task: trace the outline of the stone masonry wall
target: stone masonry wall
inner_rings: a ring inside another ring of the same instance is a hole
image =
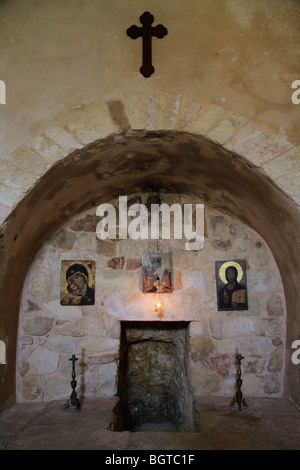
[[[18,339],[17,378],[17,401],[68,399],[70,392],[72,342],[76,339],[78,394],[93,397],[115,395],[120,341],[120,320],[158,321],[158,317],[154,310],[154,294],[142,294],[141,289],[141,255],[146,252],[172,252],[174,293],[163,295],[163,321],[190,321],[190,348],[189,373],[192,392],[196,395],[207,394],[232,396],[235,392],[236,370],[235,357],[239,340],[245,358],[243,362],[243,388],[245,396],[281,396],[283,386],[283,355],[285,344],[285,305],[283,289],[279,272],[269,248],[259,235],[238,221],[205,205],[205,246],[199,251],[185,251],[185,240],[112,240],[100,241],[96,236],[96,210],[90,210],[69,221],[48,239],[39,250],[27,274],[22,297]],[[95,306],[60,306],[60,272],[61,260],[96,260]],[[236,311],[217,311],[215,260],[245,259],[247,263],[248,310]],[[180,195],[161,194],[161,203],[201,203],[201,201]],[[136,202],[149,203],[150,194],[128,196],[128,206]]]

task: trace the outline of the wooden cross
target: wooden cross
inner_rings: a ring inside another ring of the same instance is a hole
[[[143,39],[143,63],[140,69],[141,74],[145,77],[149,77],[153,74],[155,70],[152,64],[152,35],[158,38],[162,38],[168,33],[167,28],[160,24],[154,27],[151,26],[154,21],[153,15],[148,12],[144,12],[140,17],[140,21],[143,26],[141,27],[134,25],[127,29],[127,35],[133,39],[140,37],[144,38]]]

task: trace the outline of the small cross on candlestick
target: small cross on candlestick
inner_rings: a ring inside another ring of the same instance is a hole
[[[80,403],[77,397],[77,394],[75,390],[77,384],[76,377],[75,367],[75,363],[78,359],[75,356],[75,340],[73,343],[72,353],[72,357],[68,360],[72,361],[72,380],[71,382],[72,392],[69,399],[64,406],[65,409],[70,407],[70,403],[71,404],[75,407],[76,411],[80,411],[81,408]]]
[[[238,354],[236,357],[238,364],[238,377],[236,382],[237,384],[237,390],[236,394],[231,403],[231,406],[234,406],[235,402],[237,402],[239,411],[242,411],[241,405],[248,407],[248,406],[243,396],[243,394],[241,390],[242,385],[241,372],[241,362],[244,358],[241,353],[241,346],[239,341],[238,344]]]

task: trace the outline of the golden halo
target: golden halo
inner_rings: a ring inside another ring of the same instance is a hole
[[[237,275],[237,282],[240,282],[243,276],[243,271],[241,265],[237,262],[233,261],[230,261],[223,263],[219,269],[219,276],[222,282],[225,284],[228,282],[225,276],[226,267],[233,266],[237,269],[238,274]]]

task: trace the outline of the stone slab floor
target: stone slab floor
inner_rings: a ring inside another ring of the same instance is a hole
[[[22,403],[16,404],[0,415],[0,450],[179,450],[300,450],[300,414],[291,404],[280,398],[255,398],[247,399],[248,407],[239,412],[237,406],[230,408],[230,397],[201,397],[196,398],[196,405],[200,415],[201,431],[189,433],[151,430],[138,432],[115,432],[108,430],[112,417],[112,410],[116,403],[116,399],[85,399],[81,402],[82,406],[80,413],[73,408],[63,409],[64,401]]]

